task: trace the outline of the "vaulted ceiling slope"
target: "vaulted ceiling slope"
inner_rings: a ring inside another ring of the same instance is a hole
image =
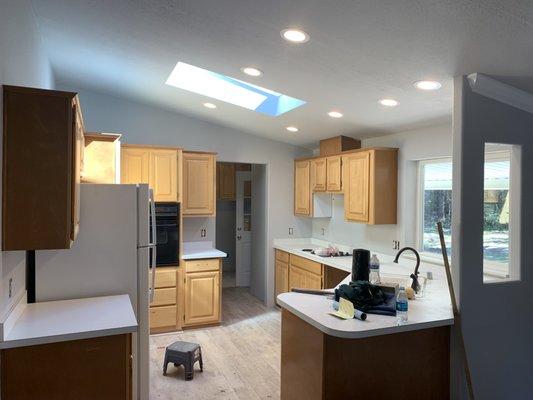
[[[32,0],[44,43],[58,81],[85,88],[150,103],[259,135],[300,145],[307,145],[323,137],[341,133],[364,137],[404,130],[449,120],[451,113],[453,75],[475,72],[514,77],[511,83],[519,84],[533,72],[533,2],[526,0],[423,0],[361,0],[180,0]],[[278,117],[272,117],[220,102],[214,111],[201,106],[207,98],[165,85],[166,80],[178,60],[250,82],[307,101],[306,105]],[[293,26],[300,27],[310,34],[310,41],[300,45],[289,44],[280,37],[280,30]],[[436,79],[443,83],[442,90],[424,93],[413,88],[413,82],[421,79]],[[242,74],[241,67],[254,64],[265,73],[262,77],[252,78]],[[400,101],[400,107],[384,108],[376,102],[382,97],[393,97]],[[340,110],[345,116],[340,119],[329,118],[326,113],[333,109]],[[299,128],[298,134],[289,133],[284,128],[292,124]]]

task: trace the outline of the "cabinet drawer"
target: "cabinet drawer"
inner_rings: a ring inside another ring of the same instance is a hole
[[[198,260],[185,261],[186,272],[196,272],[211,271],[215,271],[219,269],[220,263],[220,259],[202,259]]]
[[[176,304],[176,287],[172,288],[156,288],[154,294],[154,299],[150,306],[156,306],[171,305]]]
[[[166,327],[175,326],[177,322],[177,310],[175,305],[171,306],[166,306],[154,307],[150,308],[150,328],[159,328]]]
[[[308,259],[291,254],[290,257],[290,264],[298,267],[314,274],[321,275],[322,275],[322,264],[309,260]]]
[[[276,249],[275,252],[275,258],[280,261],[287,263],[289,263],[289,253],[279,250]]]
[[[156,268],[155,283],[155,288],[174,287],[176,286],[176,268]]]

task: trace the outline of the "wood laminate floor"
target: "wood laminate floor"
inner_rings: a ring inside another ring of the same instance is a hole
[[[221,326],[195,329],[178,333],[150,336],[150,354],[151,362],[150,369],[151,399],[183,399],[200,400],[223,399],[253,400],[258,399],[280,399],[280,331],[281,315],[278,309],[266,307],[244,288],[228,288],[223,290],[223,322]],[[169,364],[166,377],[162,375],[162,365],[165,347],[176,340],[181,340],[199,343],[202,347],[204,366],[204,372],[200,372],[198,362],[195,367],[195,375],[193,381],[184,381],[183,367],[176,368]]]

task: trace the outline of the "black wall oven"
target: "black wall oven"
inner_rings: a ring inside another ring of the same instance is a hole
[[[180,222],[180,204],[173,202],[155,202],[156,238],[156,266],[173,265],[179,265]]]

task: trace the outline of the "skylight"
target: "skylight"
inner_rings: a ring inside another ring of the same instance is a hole
[[[276,117],[301,106],[307,102],[245,82],[214,72],[181,62],[178,62],[166,81],[166,84],[245,108],[271,116]]]

